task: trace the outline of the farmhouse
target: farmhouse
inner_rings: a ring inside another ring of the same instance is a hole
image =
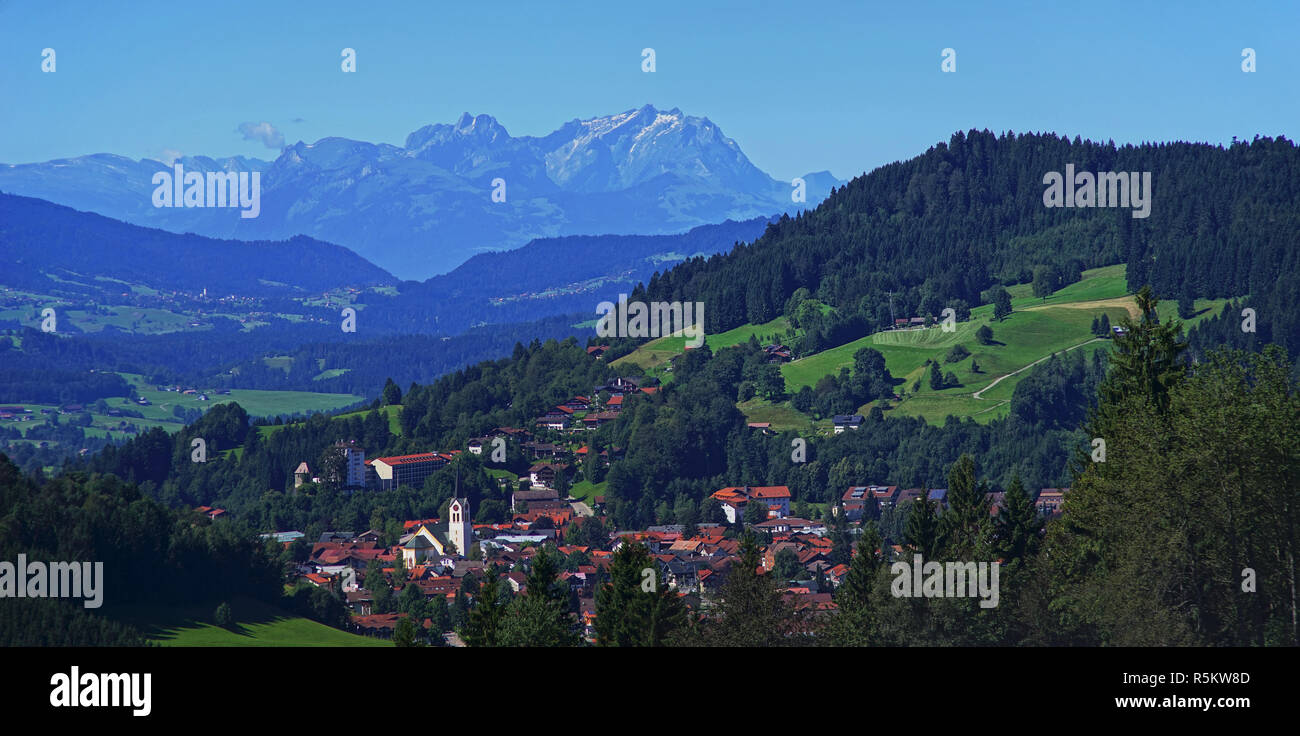
[[[536,420],[536,424],[554,430],[560,431],[568,429],[570,419],[569,415],[557,410],[554,410]]]
[[[586,415],[583,419],[584,426],[588,429],[595,429],[604,424],[611,421],[616,420],[618,416],[617,412],[602,412]]]
[[[530,481],[533,488],[538,489],[554,489],[556,480],[559,475],[568,473],[569,465],[565,463],[543,463],[533,464],[528,470]]]
[[[532,433],[524,429],[509,427],[497,427],[486,435],[487,438],[503,437],[522,442],[532,440]]]
[[[784,363],[789,362],[792,358],[792,352],[787,346],[780,344],[772,344],[764,347],[764,351],[768,357],[768,363]]]
[[[520,491],[515,491],[511,496],[511,508],[518,509],[526,509],[528,503],[542,501],[555,501],[559,499],[558,492],[552,488],[543,488],[534,490]]]
[[[591,402],[587,397],[581,396],[574,396],[562,404],[561,407],[566,408],[571,411],[587,411],[590,407]]]
[[[835,434],[839,434],[848,429],[856,430],[861,426],[865,418],[861,415],[835,415],[833,418],[833,430]]]

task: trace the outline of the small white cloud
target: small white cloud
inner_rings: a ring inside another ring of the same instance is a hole
[[[173,165],[178,160],[183,157],[183,153],[178,150],[168,148],[164,148],[161,152],[155,159],[169,166]]]
[[[254,140],[259,141],[268,148],[279,150],[283,148],[285,140],[284,135],[269,122],[254,123],[250,122],[239,123],[238,130],[242,135],[244,140]]]

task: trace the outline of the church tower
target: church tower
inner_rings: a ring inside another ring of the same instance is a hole
[[[464,557],[469,557],[469,547],[473,542],[473,535],[469,502],[467,498],[453,498],[449,506],[448,539],[454,546],[458,555]]]

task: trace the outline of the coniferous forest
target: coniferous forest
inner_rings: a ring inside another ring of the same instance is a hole
[[[1259,329],[1237,342],[1276,343],[1295,353],[1300,345],[1300,289],[1295,278],[1278,278],[1297,271],[1300,206],[1300,152],[1290,139],[1261,137],[1224,148],[1202,144],[1174,143],[1121,146],[1041,134],[999,134],[971,129],[913,159],[884,166],[836,190],[815,210],[771,224],[763,237],[720,258],[695,258],[651,279],[643,295],[652,300],[699,300],[709,305],[707,332],[719,332],[747,323],[762,324],[786,312],[788,301],[800,290],[836,308],[834,320],[809,331],[825,336],[808,347],[819,350],[844,341],[837,333],[857,335],[889,326],[891,297],[897,315],[937,315],[946,305],[990,303],[990,287],[1032,282],[1034,266],[1051,266],[1068,285],[1085,269],[1125,262],[1131,291],[1149,284],[1161,298],[1240,298],[1259,313]],[[1068,163],[1080,171],[1152,171],[1153,193],[1148,217],[1134,219],[1126,208],[1044,208],[1043,172],[1061,171]],[[1239,326],[1240,318],[1229,314],[1226,321]]]

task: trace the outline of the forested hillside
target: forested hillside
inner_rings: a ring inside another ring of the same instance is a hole
[[[269,295],[320,291],[345,285],[362,286],[397,283],[393,276],[343,247],[301,236],[278,242],[222,240],[137,226],[41,200],[0,193],[0,263],[5,264],[4,284],[43,292],[61,281],[115,281],[149,284],[155,288],[197,292],[207,288],[214,294]]]
[[[959,133],[916,158],[884,166],[836,190],[815,210],[779,220],[757,241],[716,259],[694,259],[652,279],[639,294],[651,300],[699,300],[707,303],[707,331],[713,334],[745,323],[762,324],[783,313],[790,298],[800,289],[837,309],[820,331],[860,336],[890,324],[891,312],[900,317],[936,315],[959,300],[969,306],[989,301],[984,294],[993,284],[1029,283],[1037,267],[1051,267],[1059,285],[1074,282],[1085,269],[1127,262],[1130,291],[1149,283],[1163,299],[1247,297],[1260,314],[1259,340],[1279,342],[1294,352],[1300,343],[1300,284],[1289,276],[1300,271],[1300,151],[1287,139],[1258,138],[1225,148],[1185,142],[1122,146],[1037,134],[1017,135],[974,131]],[[1153,194],[1148,218],[1134,218],[1128,208],[1051,208],[1044,206],[1044,175],[1072,163],[1077,171],[1151,171]]]
[[[39,483],[24,477],[8,459],[0,455],[0,558],[12,561],[21,553],[33,560],[92,561],[103,562],[102,609],[84,610],[80,600],[9,600],[0,609],[0,645],[142,645],[140,633],[110,618],[130,606],[186,603],[237,594],[275,602],[280,596],[280,561],[268,556],[244,524],[215,524],[188,509],[170,510],[143,494],[138,487],[113,476],[71,474]]]
[[[730,221],[697,227],[683,233],[668,235],[588,235],[537,239],[516,250],[478,254],[450,272],[419,283],[407,282],[397,297],[373,300],[384,321],[395,326],[426,324],[451,333],[478,323],[507,323],[572,312],[593,313],[596,303],[630,291],[637,283],[688,258],[727,252],[739,243],[755,240],[775,218],[758,218],[737,222]]]

